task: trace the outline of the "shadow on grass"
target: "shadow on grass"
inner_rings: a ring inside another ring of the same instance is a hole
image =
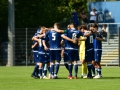
[[[99,78],[102,79],[120,79],[120,77],[101,77],[103,78]],[[60,77],[57,79],[69,79],[66,77]],[[78,77],[78,79],[84,79],[79,77]],[[73,79],[74,79],[74,78],[73,77]],[[90,79],[90,78],[89,77],[89,79]],[[93,77],[93,79],[94,79],[94,78]]]
[[[120,77],[103,77],[100,79],[120,79]]]

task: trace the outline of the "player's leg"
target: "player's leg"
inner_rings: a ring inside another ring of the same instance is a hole
[[[85,51],[81,51],[80,54],[80,60],[82,64],[82,73],[81,78],[87,75],[87,63],[85,61]]]
[[[47,77],[47,72],[49,59],[48,55],[49,57],[48,53],[49,54],[46,50],[45,54],[44,59],[45,57],[43,70],[44,75],[43,78],[46,79]]]
[[[43,66],[44,58],[45,55],[43,54],[39,54],[39,63],[40,61],[39,66],[39,70],[38,75],[40,78],[41,80],[43,77],[43,72],[42,74],[43,70]]]
[[[31,77],[34,77],[34,79],[37,75],[38,77],[38,74],[39,62],[38,52],[34,52],[34,60],[36,64],[33,71],[31,75]]]
[[[51,73],[50,77],[51,79],[51,77],[54,78],[54,73],[55,61],[55,57],[54,53],[55,55],[54,50],[50,50],[50,75]]]
[[[91,50],[89,51],[84,52],[86,53],[85,56],[85,62],[87,62],[88,73],[87,78],[92,78],[92,71],[91,73],[92,67],[92,58],[93,60],[92,55],[94,51]]]
[[[61,55],[59,54],[61,54],[61,50],[56,50],[55,53],[56,58],[55,56],[56,64],[56,66],[54,76],[56,78],[58,78],[57,75],[59,71],[60,63],[61,59]]]
[[[43,69],[43,78],[46,78],[47,74],[47,63],[45,61]]]
[[[67,70],[69,71],[68,65],[67,61],[68,63],[68,57],[67,59],[68,55],[67,50],[65,50],[64,55],[64,64]]]
[[[96,61],[92,60],[92,75],[94,78],[95,74],[95,62]]]
[[[74,73],[75,71],[74,79],[77,79],[78,69],[78,65],[77,61],[79,61],[79,55],[78,50],[74,50],[73,52],[74,56],[73,61],[74,59]]]
[[[73,59],[72,50],[67,50],[68,54],[68,58],[67,56],[68,60],[68,64],[69,74],[69,79],[72,79],[72,72],[73,66],[72,61]]]
[[[97,53],[97,57],[95,61],[97,66],[97,70],[98,72],[97,76],[93,77],[96,78],[101,78],[102,77],[101,70],[101,63],[100,65],[101,60],[102,50],[98,50]]]

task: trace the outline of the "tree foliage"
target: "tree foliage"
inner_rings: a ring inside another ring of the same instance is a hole
[[[53,23],[62,21],[65,18],[71,17],[70,16],[71,11],[77,8],[80,12],[83,8],[86,10],[87,10],[87,0],[15,0],[15,27],[18,28],[30,27],[32,28],[40,26],[38,25],[43,25],[48,26],[48,27],[53,25]],[[0,23],[1,23],[0,27],[7,27],[8,19],[7,20],[8,16],[8,0],[0,0]]]

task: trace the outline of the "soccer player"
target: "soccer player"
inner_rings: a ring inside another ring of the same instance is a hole
[[[83,25],[82,26],[82,30],[83,28],[85,38],[81,40],[85,40],[85,61],[87,64],[88,72],[87,77],[83,77],[86,78],[92,78],[91,67],[92,69],[92,60],[94,60],[94,54],[93,43],[94,35],[92,31],[87,31],[85,27],[87,26]]]
[[[38,47],[39,61],[39,70],[38,75],[40,78],[41,80],[43,78],[42,73],[43,69],[42,71],[43,68],[43,64],[45,59],[45,52],[43,44],[43,42],[42,38],[37,39],[39,38],[34,38],[32,39],[38,42]],[[41,30],[43,31],[45,28],[46,27],[41,27]],[[42,33],[43,33],[44,32],[42,32]]]
[[[82,63],[82,73],[81,78],[82,78],[86,77],[87,73],[87,63],[85,61],[85,41],[80,41],[78,42],[79,46],[79,58]],[[78,31],[79,29],[82,33],[84,28],[86,31],[87,29],[86,25],[81,26],[83,25],[79,26],[78,27]],[[80,38],[80,40],[84,38],[83,36],[80,36],[79,40]]]
[[[85,47],[86,45],[85,52],[85,62],[87,62],[88,73],[87,78],[92,78],[92,72],[91,74],[92,66],[92,60],[94,60],[94,46],[93,42],[95,38],[95,35],[98,35],[99,37],[99,32],[98,34],[97,30],[91,29],[91,31],[84,30],[84,34],[85,32],[84,36],[86,36],[85,40],[86,38],[85,43]]]
[[[78,48],[78,44],[75,44],[69,41],[67,41],[65,49],[68,55],[67,54],[68,62],[69,72],[70,76],[69,79],[72,79],[72,75],[73,77],[72,72],[72,67],[73,67],[72,63],[74,63],[74,70],[75,72],[74,79],[77,79],[78,70],[78,66],[77,62],[79,59]],[[70,24],[70,29],[66,31],[68,32],[65,33],[66,36],[74,40],[74,39],[78,38],[83,35],[80,31],[76,30],[74,24],[72,24],[74,23]]]
[[[32,74],[31,73],[31,77],[36,78],[38,75],[39,62],[38,53],[38,46],[36,41],[33,41],[33,42],[33,44],[31,48],[34,50],[32,50],[34,57],[34,61],[36,64],[36,65]],[[34,34],[36,35],[32,36],[34,37],[37,36],[37,33]],[[32,40],[34,39],[32,38]]]
[[[94,56],[95,62],[95,66],[97,70],[97,75],[93,78],[101,78],[102,77],[101,70],[101,65],[100,65],[102,53],[102,41],[104,40],[102,36],[102,34],[103,33],[99,32],[100,36],[96,35],[94,41],[94,54],[95,58]],[[93,25],[93,29],[97,31],[98,31],[98,27],[95,23],[95,25]]]
[[[58,22],[57,24],[56,22],[54,25],[54,28],[50,30],[46,33],[46,37],[50,38],[49,39],[50,45],[50,63],[51,69],[50,69],[53,80],[55,78],[57,78],[58,70],[59,72],[59,67],[61,59],[61,54],[60,56],[61,52],[61,43],[60,45],[61,39],[61,34],[55,31],[56,30],[58,30],[59,26]],[[56,71],[54,71],[55,62],[56,60]],[[69,39],[72,43],[74,41],[70,39]]]

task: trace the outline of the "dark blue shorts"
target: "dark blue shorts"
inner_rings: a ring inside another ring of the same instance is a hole
[[[64,62],[68,62],[68,54],[66,49],[64,52]]]
[[[102,50],[98,50],[94,51],[94,54],[95,62],[101,62]]]
[[[79,59],[79,55],[78,50],[67,50],[68,56],[67,54],[68,58],[67,56],[68,61],[73,61],[71,62],[75,61],[78,61]]]
[[[94,49],[90,50],[85,50],[85,62],[92,62],[90,61],[94,60]]]
[[[54,60],[61,61],[61,50],[50,50],[50,61]]]
[[[45,53],[45,58],[44,63],[46,63],[50,62],[50,51],[48,49]]]
[[[39,57],[38,52],[33,52],[34,60],[35,62],[39,62]]]
[[[45,59],[45,53],[43,54],[39,54],[39,61],[40,63],[44,63]]]

